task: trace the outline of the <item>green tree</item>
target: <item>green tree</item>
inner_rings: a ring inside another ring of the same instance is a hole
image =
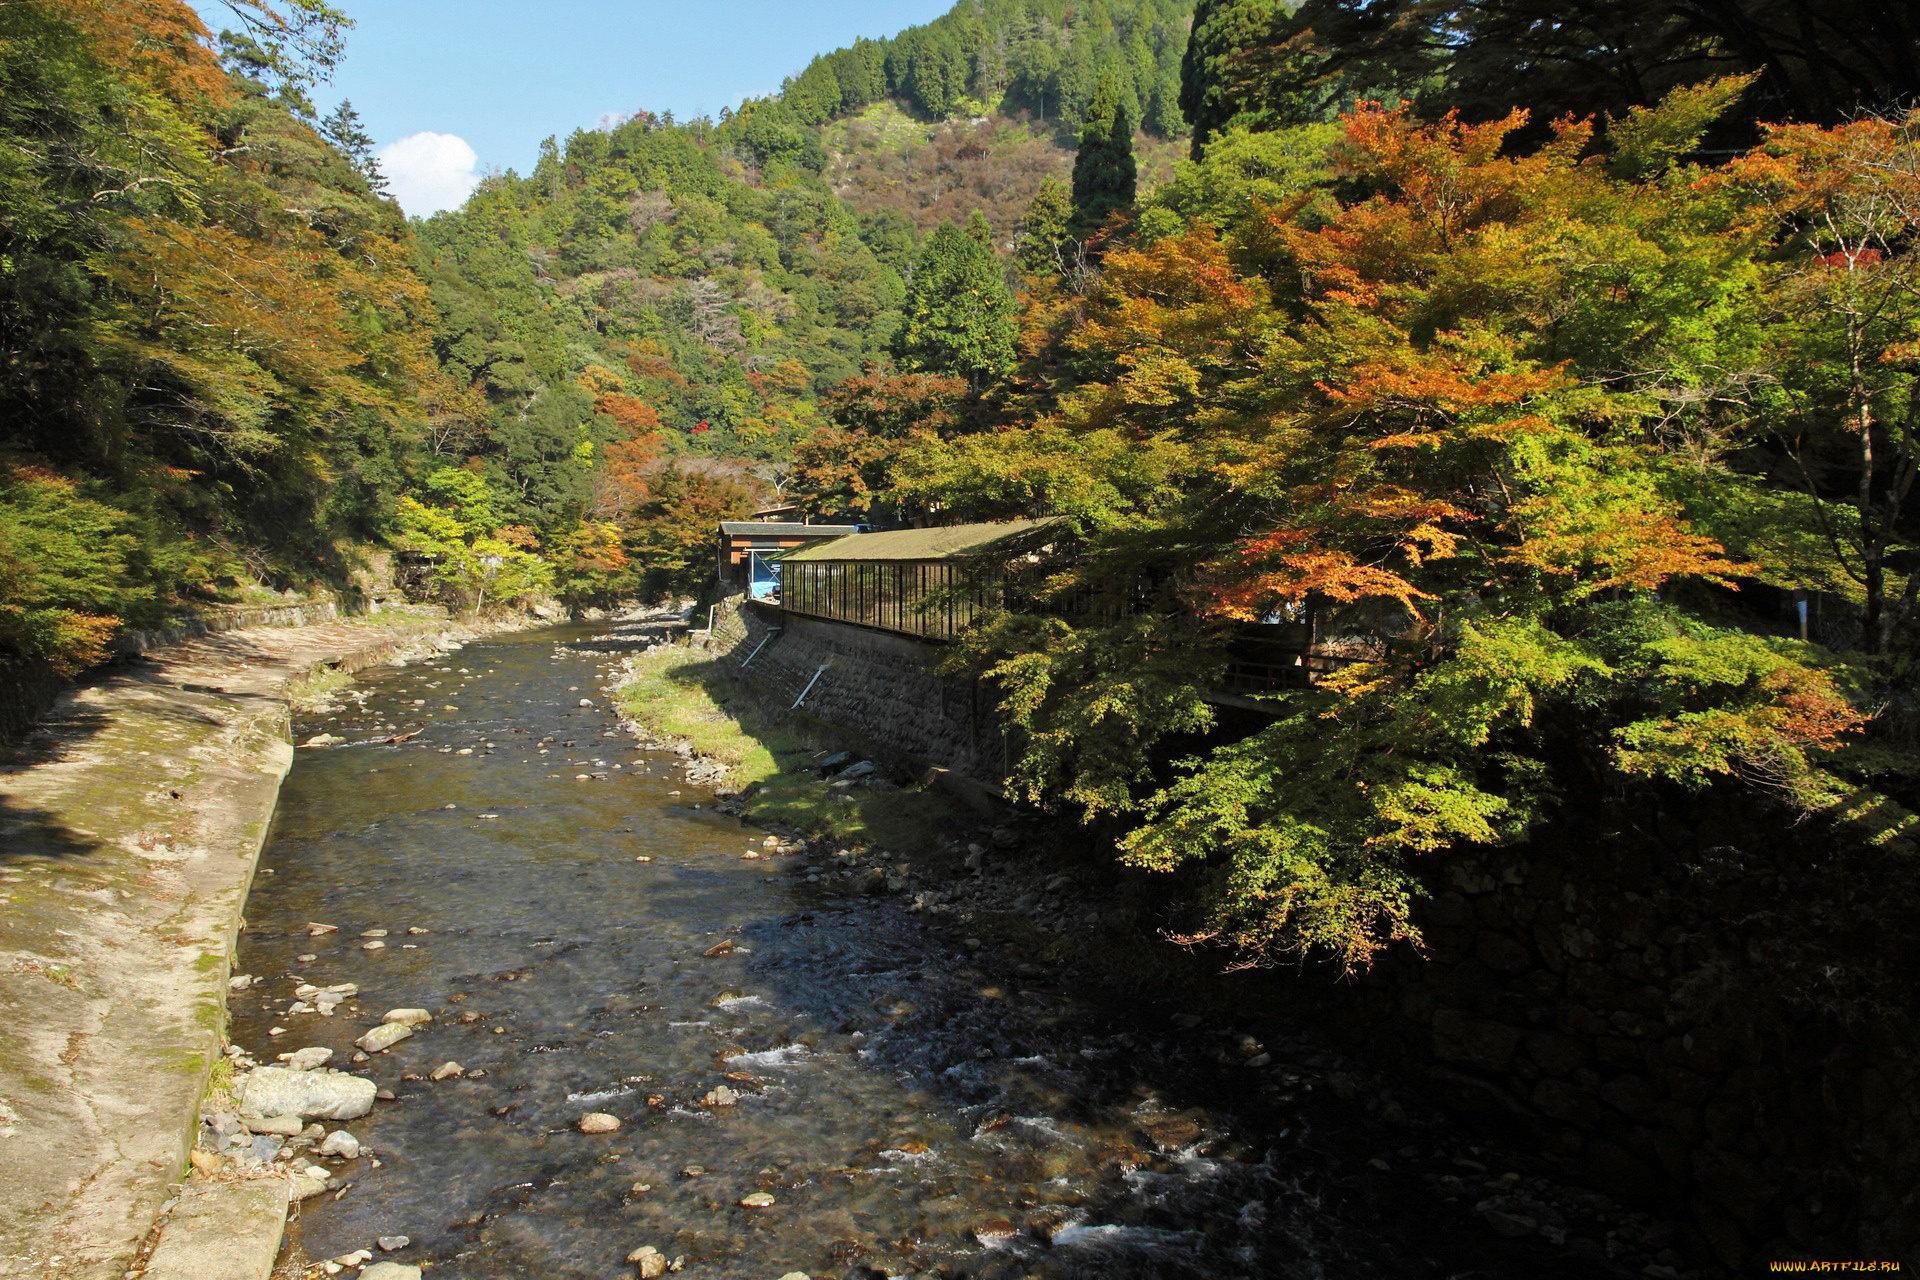
[[[951,374],[965,379],[976,392],[1007,375],[1014,366],[1018,325],[1015,302],[991,243],[991,232],[983,216],[976,211],[964,230],[949,223],[935,229],[924,242],[910,283],[903,324],[895,343],[895,354],[908,369]]]
[[[374,154],[373,139],[365,130],[350,100],[344,99],[320,123],[319,128],[322,135],[346,156],[376,194],[386,195],[389,186]]]
[[[1181,86],[1178,104],[1193,132],[1190,154],[1197,161],[1210,141],[1236,119],[1250,116],[1262,125],[1279,122],[1264,116],[1255,67],[1250,66],[1246,51],[1273,47],[1279,43],[1278,32],[1291,11],[1281,0],[1197,0],[1190,39],[1181,65]]]
[[[426,502],[409,496],[401,498],[402,546],[435,559],[435,579],[472,601],[475,612],[483,611],[489,603],[513,604],[552,589],[554,568],[535,553],[526,531],[504,526],[498,500],[482,476],[462,468],[443,468],[432,473],[425,482]]]
[[[1113,212],[1131,209],[1137,191],[1137,168],[1133,150],[1133,127],[1111,79],[1102,77],[1086,111],[1072,174],[1071,198],[1075,225],[1084,234],[1102,225]]]
[[[1056,177],[1044,178],[1022,217],[1015,236],[1015,257],[1022,271],[1029,275],[1066,274],[1075,241],[1072,236],[1073,204],[1069,186]]]

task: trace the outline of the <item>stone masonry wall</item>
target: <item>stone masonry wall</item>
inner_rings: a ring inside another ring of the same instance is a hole
[[[914,765],[949,770],[977,780],[996,783],[1005,771],[1004,742],[977,684],[936,675],[939,647],[881,631],[790,615],[766,606],[738,603],[717,608],[711,642],[723,665],[783,707],[790,706],[812,683],[801,710]]]

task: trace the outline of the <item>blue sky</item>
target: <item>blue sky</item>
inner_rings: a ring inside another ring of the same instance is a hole
[[[495,0],[335,0],[355,22],[337,75],[313,94],[323,114],[342,98],[350,99],[376,143],[396,195],[409,214],[422,215],[458,202],[477,175],[494,168],[530,169],[541,140],[644,108],[687,118],[771,92],[815,56],[865,36],[885,36],[949,10],[953,0],[840,0],[824,5],[784,0],[552,0],[540,5]],[[218,0],[191,0],[213,30],[231,24]]]

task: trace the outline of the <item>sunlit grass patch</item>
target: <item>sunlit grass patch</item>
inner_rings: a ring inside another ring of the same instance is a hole
[[[685,742],[696,754],[720,761],[731,768],[730,786],[742,793],[749,820],[833,839],[843,844],[903,850],[930,847],[941,837],[969,824],[970,814],[950,797],[923,787],[899,788],[884,784],[835,787],[823,780],[813,766],[818,753],[800,734],[768,717],[739,692],[715,662],[681,648],[660,650],[634,662],[618,696],[629,716],[660,738]]]

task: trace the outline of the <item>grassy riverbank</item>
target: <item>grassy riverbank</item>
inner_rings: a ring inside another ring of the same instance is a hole
[[[641,728],[663,742],[684,744],[695,755],[727,766],[726,786],[741,793],[745,817],[758,824],[826,837],[844,845],[902,849],[927,848],[978,821],[952,798],[924,787],[900,787],[884,781],[836,788],[823,782],[816,766],[827,750],[799,724],[777,722],[734,686],[713,660],[679,645],[630,660],[628,676],[617,694],[622,711]]]

